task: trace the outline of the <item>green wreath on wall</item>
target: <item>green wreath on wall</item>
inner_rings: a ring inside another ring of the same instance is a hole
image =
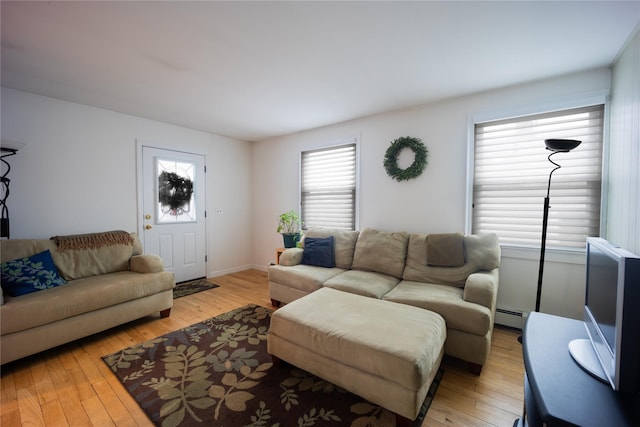
[[[409,137],[402,137],[393,141],[386,152],[384,160],[384,166],[388,175],[398,181],[413,179],[421,175],[427,163],[428,150],[419,138]],[[414,153],[414,161],[408,168],[402,169],[397,165],[398,155],[405,148],[411,149]]]

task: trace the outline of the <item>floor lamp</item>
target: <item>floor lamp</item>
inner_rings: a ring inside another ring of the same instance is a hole
[[[549,174],[548,184],[546,196],[544,200],[544,208],[542,230],[541,245],[538,277],[536,299],[535,311],[539,312],[540,308],[542,285],[547,234],[548,216],[550,206],[549,203],[549,197],[552,173],[561,168],[561,166],[553,161],[551,157],[560,152],[568,152],[580,145],[581,141],[577,140],[563,139],[546,139],[545,141],[546,149],[552,151],[548,157],[549,162],[556,166]],[[522,343],[522,335],[518,337],[518,341]]]
[[[543,277],[544,261],[546,245],[548,219],[549,207],[549,197],[552,174],[562,167],[550,158],[560,152],[568,152],[580,145],[581,141],[566,139],[546,139],[545,141],[546,149],[552,151],[552,152],[548,157],[549,162],[556,166],[549,174],[548,185],[546,196],[544,200],[544,207],[540,255],[539,270],[537,286],[536,302],[535,311],[539,313],[540,309],[542,283]]]

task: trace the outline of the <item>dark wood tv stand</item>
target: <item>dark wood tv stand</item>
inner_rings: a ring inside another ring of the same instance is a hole
[[[640,426],[640,395],[626,395],[615,392],[611,387],[588,374],[569,355],[568,343],[575,338],[586,338],[587,334],[582,321],[533,312],[527,318],[523,335],[523,352],[525,367],[525,415],[513,425],[532,427],[543,426],[579,426],[583,427],[596,426]]]

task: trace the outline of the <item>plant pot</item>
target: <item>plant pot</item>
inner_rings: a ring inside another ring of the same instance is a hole
[[[300,239],[300,233],[297,233],[293,234],[282,234],[283,238],[284,246],[286,248],[292,248],[296,247],[297,243]]]

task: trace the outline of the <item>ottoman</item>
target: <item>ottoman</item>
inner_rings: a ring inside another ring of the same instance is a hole
[[[345,389],[395,413],[399,424],[408,424],[416,418],[441,362],[446,334],[445,321],[439,314],[417,307],[370,298],[328,288],[323,288],[288,304],[273,313],[266,347],[276,363],[281,359]]]

